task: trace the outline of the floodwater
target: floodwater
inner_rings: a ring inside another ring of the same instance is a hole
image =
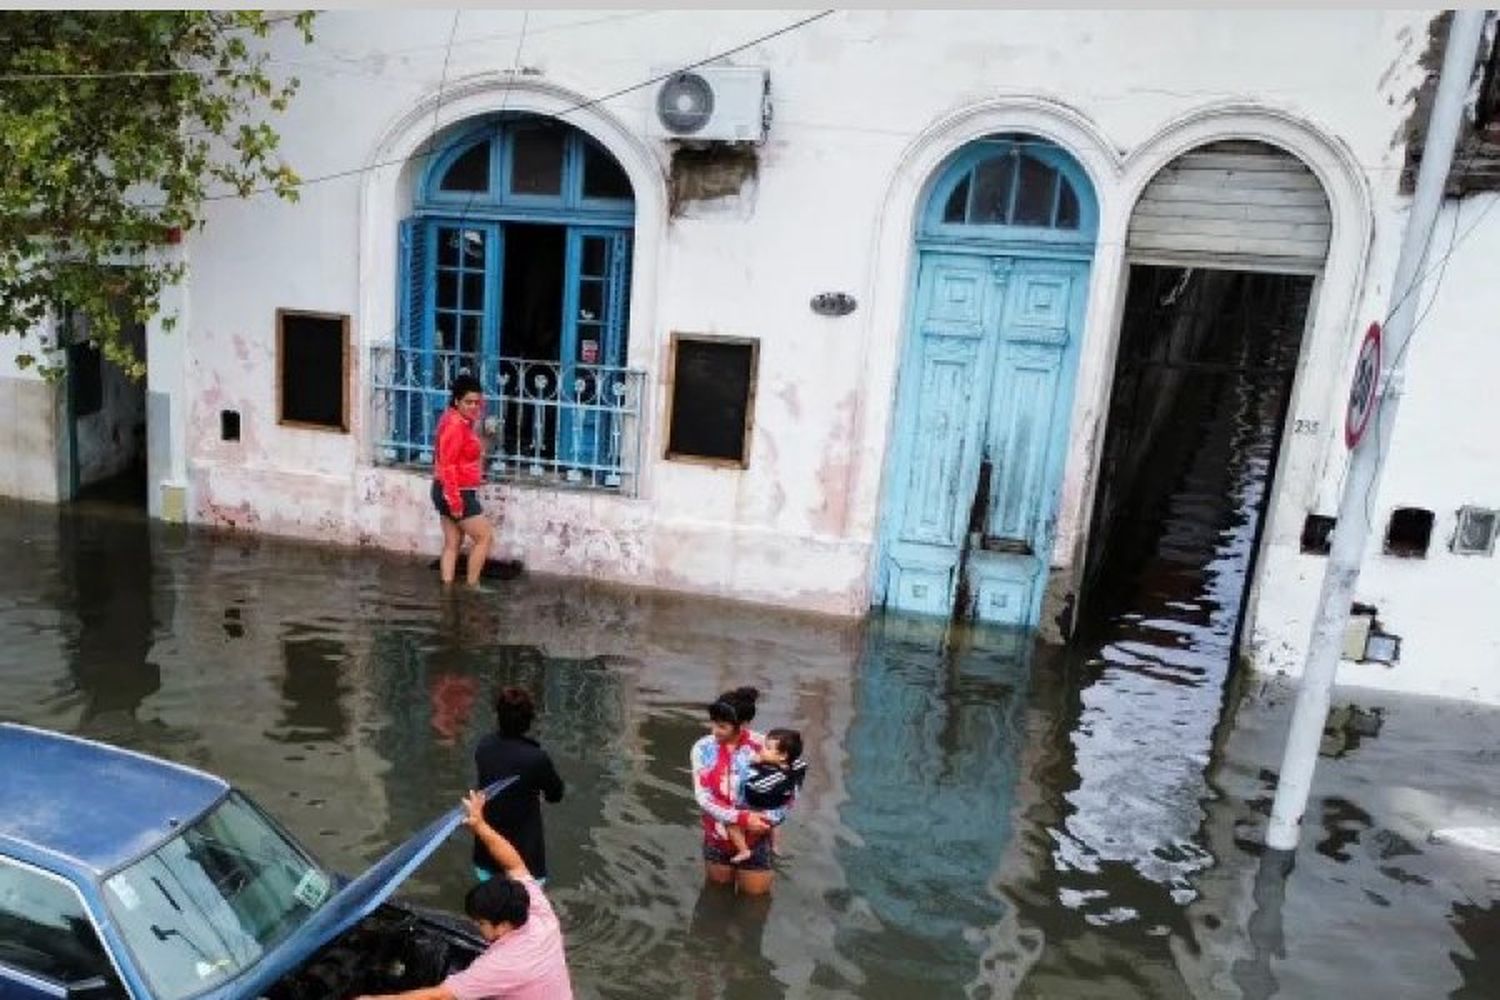
[[[1289,878],[1257,850],[1289,704],[1276,686],[1225,695],[1246,523],[1237,511],[1255,476],[1200,485],[1233,501],[1207,507],[1184,486],[1147,568],[1101,607],[1089,639],[1076,651],[1039,650],[1017,635],[965,632],[946,645],[929,624],[896,619],[857,624],[524,576],[487,594],[443,595],[425,561],[164,527],[107,506],[0,506],[0,716],[99,738],[209,769],[243,786],[327,862],[349,872],[376,858],[460,796],[497,686],[526,684],[542,701],[540,734],[569,785],[564,802],[546,809],[552,887],[582,998],[871,998],[1479,997],[1500,995],[1500,859],[1426,842],[1427,831],[1500,800],[1498,714],[1431,702],[1364,700],[1385,710],[1383,730],[1322,761],[1307,841]],[[804,731],[811,776],[788,828],[776,892],[767,905],[702,888],[687,750],[704,729],[702,706],[720,690],[747,682],[764,690],[758,725],[791,724]],[[458,838],[405,886],[415,901],[455,908],[468,884],[467,843]],[[1189,471],[1252,467],[1264,442],[1229,434],[1236,459],[1187,463]]]

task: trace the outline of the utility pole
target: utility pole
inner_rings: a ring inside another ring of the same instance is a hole
[[[1454,11],[1393,286],[1391,314],[1385,329],[1386,346],[1381,354],[1391,366],[1379,375],[1373,433],[1362,434],[1354,445],[1338,511],[1305,667],[1284,752],[1267,837],[1269,849],[1292,852],[1297,847],[1352,602],[1371,527],[1365,504],[1378,486],[1401,395],[1405,349],[1412,332],[1429,242],[1442,202],[1487,12],[1481,8]]]

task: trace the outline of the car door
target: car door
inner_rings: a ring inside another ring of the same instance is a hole
[[[68,998],[74,1000],[123,1000],[127,997],[77,890],[61,877],[12,859],[0,859],[0,1000],[31,1000],[35,998]]]

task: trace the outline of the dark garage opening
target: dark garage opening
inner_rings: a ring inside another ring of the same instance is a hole
[[[147,397],[145,376],[133,377],[102,353],[100,348],[81,336],[68,344],[66,389],[67,409],[67,465],[69,493],[73,501],[144,510],[148,500],[147,447]],[[142,323],[127,321],[121,334],[136,360],[146,361],[146,330]]]
[[[1132,265],[1085,569],[1080,635],[1100,639],[1123,619],[1172,632],[1185,626],[1210,629],[1228,652],[1236,645],[1273,478],[1314,281],[1313,276],[1137,264]]]

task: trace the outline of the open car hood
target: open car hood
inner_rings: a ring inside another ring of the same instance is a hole
[[[311,956],[375,911],[462,823],[465,808],[460,804],[439,817],[336,892],[300,927],[254,965],[239,976],[200,996],[197,1000],[246,1000],[259,997],[278,980],[297,969]],[[510,777],[495,783],[484,790],[488,799],[517,779]]]

